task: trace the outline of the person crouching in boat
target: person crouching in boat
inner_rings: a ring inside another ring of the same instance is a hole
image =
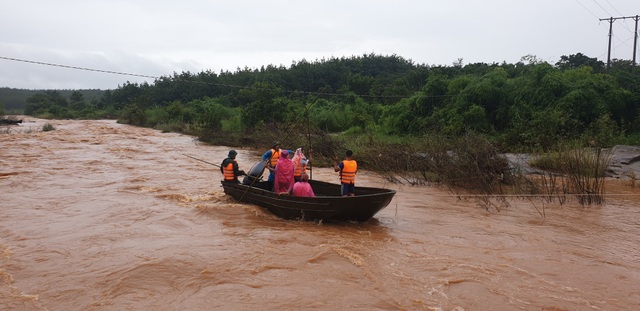
[[[277,164],[274,169],[269,167],[269,170],[274,172],[274,187],[273,191],[278,194],[289,194],[294,184],[294,166],[293,162],[289,158],[289,154],[288,150],[281,150],[279,159]]]
[[[307,169],[311,170],[310,166],[308,169],[308,167],[310,160],[305,156],[303,148],[298,148],[295,152],[294,156],[293,156],[292,160],[294,164],[295,171],[294,176],[294,180],[298,183],[301,179],[302,174],[306,174]]]
[[[351,158],[353,153],[351,150],[346,150],[346,158],[338,164],[337,159],[334,162],[334,168],[335,172],[340,172],[341,188],[341,192],[342,196],[355,196],[355,178],[357,170],[357,162]]]
[[[220,167],[222,173],[225,181],[230,182],[234,182],[239,183],[238,176],[246,175],[245,171],[239,170],[239,165],[235,158],[236,158],[237,152],[234,150],[230,150],[226,159],[224,159]]]
[[[303,173],[300,177],[300,181],[296,182],[293,187],[292,191],[292,195],[296,196],[307,197],[315,197],[314,191],[313,190],[310,184],[308,183],[309,177],[306,173]]]

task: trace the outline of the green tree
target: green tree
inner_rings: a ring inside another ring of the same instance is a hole
[[[485,108],[474,104],[462,113],[462,121],[465,126],[465,132],[475,132],[489,134],[492,132],[492,126],[487,118]]]
[[[612,120],[609,114],[602,114],[598,119],[591,123],[584,135],[585,140],[589,142],[591,145],[605,147],[612,147],[616,144],[618,139],[622,136],[623,133],[620,129],[616,122]]]
[[[80,111],[86,108],[87,106],[84,97],[82,93],[78,91],[74,91],[71,95],[69,99],[69,108],[75,111]]]
[[[562,70],[575,69],[580,67],[585,66],[591,67],[594,71],[599,72],[603,72],[605,68],[604,62],[600,61],[596,58],[591,58],[581,53],[577,53],[568,56],[562,55],[559,61],[555,65]]]
[[[447,98],[448,90],[448,83],[447,78],[441,75],[436,74],[430,75],[428,81],[414,102],[411,110],[419,116],[424,117],[430,116],[435,108],[443,106]]]
[[[561,109],[553,108],[551,107],[544,110],[536,110],[532,111],[532,118],[529,127],[530,134],[529,135],[534,146],[538,147],[545,151],[551,150],[562,138],[575,138],[575,136],[571,137],[570,134],[577,125],[575,120],[571,119],[569,115]]]
[[[286,101],[278,98],[282,92],[279,88],[274,87],[267,83],[262,83],[258,82],[251,88],[241,90],[239,95],[248,99],[249,104],[243,107],[242,114],[242,123],[246,129],[254,129],[259,123],[270,124],[275,124],[281,122],[283,119],[282,111],[286,111]]]
[[[197,100],[190,102],[188,106],[195,113],[195,123],[207,130],[217,131],[222,130],[223,122],[230,119],[234,115],[233,108],[226,107],[218,102],[218,100],[210,98],[206,98],[202,100]]]
[[[67,113],[68,101],[57,91],[54,90],[50,91],[46,91],[38,93],[28,98],[25,108],[25,114],[30,115],[50,115],[54,117],[63,118],[68,117]]]

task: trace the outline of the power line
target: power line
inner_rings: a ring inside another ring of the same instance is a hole
[[[633,65],[637,64],[636,63],[636,52],[638,32],[638,21],[640,17],[638,15],[634,16],[616,17],[611,17],[603,19],[598,19],[601,21],[605,20],[609,22],[609,31],[608,38],[609,36],[608,47],[607,68],[611,67],[610,66],[611,58],[611,44],[613,33],[613,22],[620,19],[627,19],[627,18],[635,20],[635,24],[636,26],[634,36],[633,60]]]
[[[146,75],[119,72],[107,70],[96,69],[81,67],[65,65],[49,63],[36,61],[27,60],[7,57],[0,56],[0,59],[36,64],[50,66],[66,68],[72,69],[89,71],[105,73],[122,75],[140,77],[147,78],[158,79],[161,77]]]
[[[611,27],[614,20],[612,18],[604,19],[601,18],[594,13],[582,3],[578,0],[575,0],[576,2],[592,15],[597,18],[601,21],[606,20],[610,22],[609,39],[608,50],[605,54],[608,54],[607,67],[611,66],[610,65],[611,42],[612,36],[612,31]],[[628,28],[626,24],[622,24],[627,30],[634,34],[634,40],[633,61],[634,65],[636,64],[637,38],[638,37],[637,30],[637,14],[635,18],[636,21],[636,29],[635,33]],[[613,9],[621,15],[619,11],[608,1],[610,0],[605,0]],[[592,0],[600,7],[608,14],[607,10],[595,0]],[[620,44],[616,47],[626,43],[629,40],[625,40],[622,44]],[[635,17],[625,17],[628,18],[633,18]]]
[[[625,14],[623,14],[616,9],[613,5],[613,4],[610,3],[609,0],[604,0],[621,16]],[[630,33],[634,33],[633,32],[624,22],[623,24],[624,28],[628,30]],[[608,14],[607,12],[607,14],[611,16],[611,14]],[[606,13],[606,10],[605,11]]]
[[[604,0],[620,15],[624,15],[614,7],[613,4],[610,3],[609,0]]]
[[[574,0],[579,4],[586,10],[595,17],[599,19],[599,16],[595,14],[584,5],[578,0]]]
[[[446,194],[438,195],[436,194],[430,195],[436,197],[490,197],[502,197],[525,198],[533,198],[540,197],[545,198],[558,197],[577,196],[588,197],[592,196],[594,197],[619,196],[617,197],[630,196],[634,197],[636,196],[640,196],[640,194],[636,193],[615,193],[611,194],[605,193],[600,194],[594,193],[567,193],[563,194]]]
[[[615,51],[620,47],[624,45],[629,46],[628,41],[632,39],[631,37],[630,37],[623,41],[620,39],[616,37],[616,41],[617,39],[619,42],[617,45],[613,46],[612,50]],[[608,54],[605,52],[601,54],[596,58],[600,58]],[[613,55],[614,57],[616,56],[614,55]]]
[[[613,14],[611,14],[599,3],[595,0],[592,1],[595,2],[606,14],[611,16]]]

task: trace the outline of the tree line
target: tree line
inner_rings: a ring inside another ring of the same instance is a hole
[[[432,66],[416,63],[396,55],[365,54],[357,56],[293,62],[289,67],[268,65],[258,68],[239,68],[235,71],[179,73],[159,78],[152,83],[125,83],[116,89],[104,91],[101,98],[87,102],[81,94],[73,93],[68,100],[55,91],[41,92],[28,98],[24,114],[59,118],[93,118],[114,117],[125,123],[193,134],[210,141],[221,135],[239,138],[236,142],[224,142],[229,145],[241,144],[241,139],[261,134],[266,129],[300,127],[312,128],[323,132],[373,136],[385,138],[396,137],[397,141],[437,134],[449,137],[458,137],[470,133],[484,137],[504,151],[550,150],[560,141],[580,141],[597,146],[640,143],[640,71],[627,60],[614,60],[609,68],[595,58],[579,53],[562,57],[555,65],[539,60],[534,56],[526,56],[516,63],[481,63],[465,64],[460,60],[450,66]]]
[[[83,99],[90,103],[98,100],[104,92],[103,90],[95,89],[69,90],[70,89],[60,90],[47,90],[27,89],[23,89],[4,87],[0,87],[0,107],[4,108],[4,113],[9,114],[23,114],[28,98],[29,98],[37,94],[49,91],[52,92],[54,91],[68,100],[74,92],[78,92],[82,95]]]

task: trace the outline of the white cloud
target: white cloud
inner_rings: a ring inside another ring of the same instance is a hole
[[[534,1],[489,0],[485,1],[394,1],[358,0],[310,2],[281,0],[277,1],[251,1],[245,0],[230,2],[206,1],[86,1],[70,0],[60,1],[28,0],[13,3],[0,11],[0,57],[5,57],[153,76],[170,75],[174,72],[211,70],[216,71],[273,64],[288,66],[294,61],[358,55],[366,53],[395,54],[419,63],[448,65],[462,57],[465,63],[482,62],[516,62],[524,55],[533,54],[554,64],[562,55],[581,53],[606,61],[608,22],[598,22],[598,17],[604,18],[621,13],[627,16],[640,14],[635,0],[611,0],[599,4],[583,0],[567,1],[544,0]],[[39,65],[0,59],[0,86],[24,88],[114,88],[125,82],[151,81],[147,79]],[[631,59],[634,23],[630,20],[615,22],[612,57]]]

